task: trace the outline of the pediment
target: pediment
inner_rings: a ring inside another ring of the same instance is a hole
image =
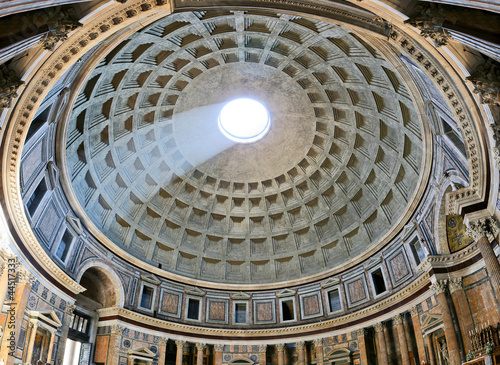
[[[231,295],[232,300],[233,299],[242,300],[247,300],[251,298],[251,295],[247,293],[242,292],[238,292]]]
[[[277,296],[280,297],[292,296],[296,294],[296,291],[291,289],[287,289],[289,288],[283,290],[279,292],[278,292]]]
[[[442,319],[441,315],[431,314],[432,315],[425,316],[421,324],[421,328],[425,331],[425,330],[442,323]]]
[[[71,215],[67,215],[66,218],[67,221],[77,234],[80,235],[83,233],[83,229],[81,223],[81,221],[77,218]]]
[[[156,285],[160,285],[161,283],[161,282],[155,275],[151,274],[142,274],[141,277],[142,280],[153,284]]]
[[[187,288],[185,291],[186,295],[187,294],[198,296],[203,296],[207,293],[201,289],[197,287],[193,287],[191,288]]]
[[[57,316],[55,312],[56,311],[30,311],[30,317],[31,319],[43,322],[56,329],[62,325],[62,323]]]
[[[335,278],[331,277],[333,278],[329,278],[323,282],[321,286],[324,288],[325,288],[336,285],[340,284],[340,280],[339,278]]]
[[[130,350],[127,352],[129,356],[131,355],[135,356],[148,357],[152,358],[156,355],[153,352],[146,347],[142,347],[134,350]]]
[[[334,348],[324,357],[328,359],[336,361],[343,360],[349,360],[351,355],[351,351],[345,348]]]
[[[376,265],[380,264],[382,262],[382,258],[379,256],[375,256],[377,257],[372,257],[364,263],[365,269],[369,269],[375,266]]]
[[[402,236],[404,241],[406,241],[412,233],[416,230],[416,226],[415,223],[410,223],[406,225],[405,225],[402,232]]]

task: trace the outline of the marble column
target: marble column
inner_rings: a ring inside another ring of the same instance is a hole
[[[358,345],[360,353],[360,359],[361,365],[367,365],[368,361],[366,348],[365,337],[365,330],[366,329],[362,328],[356,331],[358,341]]]
[[[203,365],[203,360],[204,350],[206,346],[204,343],[196,343],[197,353],[197,358],[196,365]]]
[[[392,363],[392,360],[394,356],[393,353],[392,344],[388,326],[387,323],[383,326],[383,328],[384,338],[386,346],[387,352],[388,363]]]
[[[468,335],[469,330],[473,328],[473,319],[469,308],[467,304],[467,299],[464,290],[463,291],[462,278],[460,277],[450,279],[448,286],[455,309],[457,313],[457,318],[465,348],[465,353],[468,353],[468,351],[472,350],[472,344]]]
[[[410,309],[410,311],[413,327],[415,337],[417,346],[418,353],[419,363],[426,359],[424,342],[422,334],[421,329],[418,311],[417,307],[415,306]]]
[[[60,334],[56,357],[56,364],[64,362],[63,361],[66,344],[66,340],[68,335],[69,329],[72,323],[74,316],[75,304],[66,303],[65,311],[64,316],[62,321],[61,332]]]
[[[300,341],[296,343],[296,346],[298,354],[298,365],[305,365],[305,343],[304,341]]]
[[[388,360],[386,344],[384,333],[384,326],[383,322],[379,322],[374,325],[375,330],[377,338],[378,346],[378,358],[379,364],[389,364],[389,360]]]
[[[267,356],[266,353],[267,349],[267,345],[265,344],[260,344],[259,347],[259,364],[262,365],[266,365],[266,360]]]
[[[466,234],[475,240],[483,258],[487,270],[490,277],[491,283],[497,296],[500,297],[500,263],[496,256],[487,236],[489,232],[495,236],[498,234],[498,223],[493,219],[480,219],[474,222],[470,222],[466,230]]]
[[[52,363],[52,358],[53,348],[56,336],[54,331],[50,331],[50,338],[48,350],[47,357],[47,363]]]
[[[160,337],[159,340],[159,350],[158,365],[165,365],[166,351],[167,344],[168,338],[164,337]]]
[[[177,340],[175,342],[177,348],[176,357],[176,365],[182,365],[183,359],[183,349],[186,342],[187,341]]]
[[[429,358],[430,365],[437,365],[436,362],[433,345],[432,344],[431,337],[428,333],[424,336],[424,340],[428,350]]]
[[[224,349],[224,345],[220,343],[216,344],[214,346],[215,353],[214,358],[215,365],[222,365],[222,352]],[[261,363],[262,365],[262,362],[259,358],[259,363]],[[260,346],[264,346],[260,344],[259,349],[260,351]],[[263,364],[264,365],[265,365],[265,363]]]
[[[432,284],[431,288],[434,292],[436,294],[441,311],[444,328],[447,347],[448,352],[450,361],[450,365],[460,365],[461,363],[459,348],[458,342],[452,318],[445,292],[447,285],[447,280],[441,280],[443,281],[438,281]]]
[[[278,365],[284,365],[284,354],[285,344],[281,343],[279,344],[277,344],[276,347],[278,354]]]
[[[410,326],[406,313],[403,313],[402,316],[403,321],[402,321],[406,339],[408,353],[410,358],[410,363],[414,363],[416,360],[412,344],[412,341],[411,330]]]
[[[31,359],[33,351],[33,346],[35,339],[36,333],[38,326],[38,324],[30,321],[28,324],[29,330],[29,336],[28,347],[27,345],[28,350],[24,359],[25,363],[31,363]]]
[[[7,355],[12,351],[16,351],[15,347],[18,342],[23,319],[31,287],[35,281],[35,277],[26,269],[18,266],[16,276],[16,282],[14,291],[7,310],[7,321],[8,325],[12,325],[13,331],[6,330],[2,339],[0,347],[0,362],[3,358],[5,365],[12,365],[15,357]],[[10,292],[6,294],[10,297]]]
[[[401,355],[402,361],[402,365],[410,365],[410,361],[408,352],[408,348],[406,338],[405,331],[403,327],[403,315],[399,314],[393,317],[393,323],[395,326],[397,331],[400,348]]]
[[[316,364],[319,365],[323,365],[324,358],[323,357],[323,339],[321,338],[319,338],[314,340],[315,349],[316,355]]]
[[[118,325],[112,325],[111,330],[110,339],[108,347],[108,358],[110,364],[118,364],[119,360],[119,354],[122,336],[125,327]]]

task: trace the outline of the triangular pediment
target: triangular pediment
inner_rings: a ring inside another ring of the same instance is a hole
[[[243,292],[239,292],[231,295],[232,300],[233,299],[240,300],[247,300],[251,298],[251,295]]]
[[[62,323],[55,313],[55,311],[30,311],[30,319],[31,319],[43,322],[56,329],[62,325]]]
[[[156,285],[160,285],[161,283],[161,282],[155,275],[151,274],[142,274],[141,277],[142,280],[153,284]]]
[[[340,279],[338,278],[329,278],[323,282],[322,285],[323,288],[332,287],[330,286],[338,285],[340,283]]]
[[[81,223],[81,221],[77,218],[71,215],[67,215],[66,219],[67,221],[77,234],[80,235],[83,233],[83,229]]]
[[[441,315],[432,314],[424,317],[421,324],[421,328],[424,330],[428,329],[434,326],[438,325],[442,323],[442,319]]]
[[[277,296],[280,297],[292,296],[295,295],[296,291],[291,289],[287,289],[289,288],[283,290],[279,292],[278,292]]]
[[[415,223],[411,223],[404,226],[402,233],[403,240],[406,241],[413,233],[416,229],[416,227]]]
[[[203,296],[207,293],[201,289],[197,287],[191,287],[193,288],[188,288],[185,290],[186,294],[194,295],[199,296]]]
[[[132,355],[144,357],[149,357],[153,358],[155,355],[152,351],[145,347],[144,347],[133,350],[129,350],[128,353],[127,351],[128,355]]]
[[[374,267],[376,265],[380,264],[382,260],[381,257],[377,256],[376,257],[372,257],[368,260],[367,260],[364,265],[366,270],[367,269]]]

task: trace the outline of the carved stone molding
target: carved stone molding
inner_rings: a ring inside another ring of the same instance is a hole
[[[284,351],[285,345],[284,343],[280,343],[275,345],[277,346],[276,347],[277,351]]]
[[[304,349],[305,345],[305,341],[300,341],[296,343],[297,350],[298,349]]]
[[[111,328],[111,333],[114,334],[121,336],[123,333],[125,329],[125,327],[118,325],[112,325]]]
[[[439,280],[432,284],[431,284],[430,288],[434,291],[436,295],[442,293],[444,293],[448,284],[448,280]]]
[[[224,347],[224,345],[222,344],[215,344],[214,347],[215,352],[222,352]],[[263,346],[268,346],[266,345],[259,345],[259,350],[260,352],[260,347]]]
[[[3,63],[0,67],[0,109],[9,108],[11,104],[12,99],[18,96],[17,91],[20,85],[24,84],[13,70],[11,70],[6,66]]]
[[[454,292],[463,288],[462,278],[460,277],[454,277],[449,280],[449,289],[450,293],[454,293]]]
[[[267,349],[267,345],[265,344],[260,344],[259,347],[259,352],[261,353],[265,353]]]
[[[378,322],[374,324],[374,328],[376,332],[382,332],[384,329],[384,323],[382,322]]]
[[[400,314],[398,314],[394,316],[393,315],[392,320],[394,325],[401,324],[403,321],[403,316]]]

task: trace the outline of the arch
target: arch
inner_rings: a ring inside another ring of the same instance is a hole
[[[351,351],[345,348],[334,348],[327,354],[325,358],[333,364],[340,363],[350,363],[352,359],[351,358]]]
[[[243,358],[239,357],[238,358],[234,358],[227,364],[253,364],[255,363],[251,360],[247,358]]]
[[[123,307],[125,302],[125,291],[122,283],[119,277],[115,271],[104,261],[99,259],[100,260],[90,260],[86,263],[80,267],[75,279],[80,284],[84,274],[92,270],[97,273],[100,277],[105,280],[104,283],[108,282],[108,285],[114,289],[113,291],[114,297],[113,295],[107,298],[105,303],[101,304],[113,304],[108,306],[118,306]],[[82,295],[86,295],[84,293]]]

